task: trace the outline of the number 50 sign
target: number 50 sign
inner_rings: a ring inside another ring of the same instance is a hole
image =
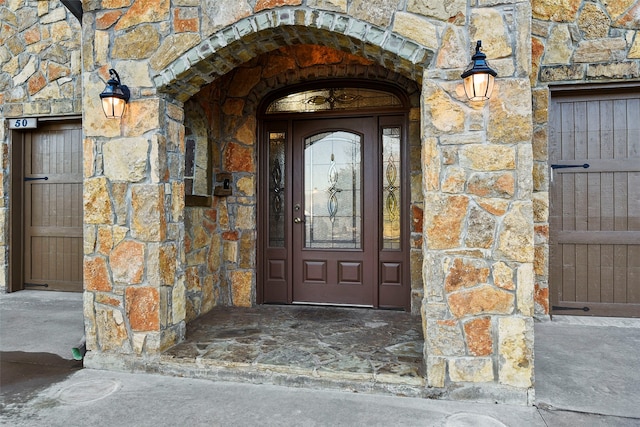
[[[37,128],[37,118],[13,118],[9,120],[9,129],[33,129]]]

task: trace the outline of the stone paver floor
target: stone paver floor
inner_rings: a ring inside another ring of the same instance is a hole
[[[278,306],[267,305],[251,308],[217,308],[188,325],[186,341],[168,350],[161,358],[165,361],[195,363],[201,370],[217,366],[229,369],[251,370],[255,372],[275,372],[281,374],[336,381],[364,381],[420,387],[424,386],[423,365],[423,341],[420,318],[404,312],[351,308],[306,306]]]

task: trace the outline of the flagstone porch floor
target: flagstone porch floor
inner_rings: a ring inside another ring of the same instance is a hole
[[[158,359],[144,370],[179,376],[316,388],[337,388],[361,392],[384,392],[400,395],[425,396],[425,384],[423,369],[423,338],[420,318],[404,312],[351,308],[307,306],[283,306],[266,305],[250,308],[217,308],[188,325],[185,341],[163,353]]]

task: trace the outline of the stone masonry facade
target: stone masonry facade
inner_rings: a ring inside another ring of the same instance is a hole
[[[533,319],[549,317],[547,114],[550,84],[640,79],[639,6],[634,1],[540,0],[448,0],[135,0],[84,1],[82,26],[59,2],[0,0],[0,141],[4,160],[0,174],[0,266],[0,288],[8,289],[10,178],[13,166],[9,161],[12,134],[5,119],[16,117],[58,117],[82,115],[84,144],[84,311],[89,357],[99,364],[101,355],[150,357],[183,340],[187,323],[217,306],[250,306],[256,303],[257,114],[260,101],[272,91],[293,84],[332,77],[376,80],[405,86],[411,102],[409,142],[411,153],[411,257],[412,309],[423,318],[426,384],[452,398],[532,403],[534,382]],[[493,96],[486,104],[466,101],[460,78],[478,38],[498,76]],[[210,173],[231,172],[233,196],[212,196],[213,181],[196,188],[207,206],[198,206],[185,192],[185,145],[196,145],[196,162]],[[105,120],[98,96],[104,88],[109,68],[116,68],[132,95],[122,120]]]

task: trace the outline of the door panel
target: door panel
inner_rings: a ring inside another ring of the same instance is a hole
[[[553,313],[622,316],[640,316],[640,92],[630,93],[552,97],[550,120],[550,161],[552,165],[550,192],[551,209],[550,218],[550,280]]]
[[[50,126],[24,135],[24,286],[28,288],[82,292],[82,267],[83,249],[82,226],[83,222],[82,201],[82,145],[81,128],[79,124]]]
[[[373,306],[377,304],[375,293],[377,278],[375,266],[377,233],[377,195],[374,185],[368,186],[364,183],[375,183],[376,167],[364,168],[364,164],[375,165],[375,123],[373,118],[355,119],[332,119],[295,122],[293,130],[293,147],[294,169],[292,225],[293,253],[293,302],[306,302]]]

